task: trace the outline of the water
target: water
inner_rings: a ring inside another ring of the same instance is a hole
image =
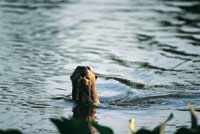
[[[173,1],[167,0],[96,0],[68,1],[62,2],[53,0],[48,2],[36,0],[31,0],[27,1],[21,0],[4,0],[0,2],[0,121],[0,129],[16,128],[26,133],[34,134],[35,133],[57,133],[56,129],[49,120],[49,118],[73,115],[73,109],[75,105],[68,97],[71,93],[71,82],[69,77],[77,65],[87,65],[91,66],[98,76],[96,87],[100,98],[101,104],[96,110],[96,119],[99,123],[112,127],[116,134],[121,134],[129,131],[127,123],[128,119],[135,118],[135,123],[137,130],[143,126],[152,129],[167,118],[172,111],[176,117],[166,126],[166,133],[173,133],[177,127],[190,124],[190,116],[186,106],[187,102],[191,102],[196,109],[200,111],[200,13],[200,1],[180,0]],[[200,119],[199,113],[197,114]]]

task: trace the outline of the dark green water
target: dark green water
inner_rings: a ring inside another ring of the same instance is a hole
[[[71,94],[71,82],[69,77],[77,65],[90,65],[99,76],[96,83],[96,87],[101,101],[101,106],[96,109],[96,120],[101,124],[112,126],[116,134],[126,134],[129,130],[127,123],[128,119],[135,118],[135,124],[137,129],[143,127],[152,128],[164,121],[172,111],[176,118],[170,122],[166,129],[166,133],[172,133],[177,126],[188,125],[190,120],[189,112],[185,111],[187,102],[191,102],[196,109],[200,110],[200,7],[200,2],[193,0],[147,0],[89,0],[61,2],[57,1],[46,2],[37,0],[2,0],[0,3],[0,129],[16,128],[26,133],[35,134],[56,133],[56,129],[48,119],[54,117],[68,116],[73,114],[72,110],[75,106],[73,102],[62,99]]]

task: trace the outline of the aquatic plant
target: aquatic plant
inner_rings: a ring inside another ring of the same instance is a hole
[[[91,122],[75,118],[69,117],[68,119],[63,117],[60,119],[56,119],[52,118],[50,119],[57,128],[58,129],[60,134],[90,134],[95,132],[91,132],[91,125],[101,134],[113,134],[113,130],[110,128],[106,126],[103,126],[93,121],[91,121]],[[128,133],[131,134],[162,134],[164,133],[164,129],[166,125],[166,123],[172,119],[173,118],[173,114],[171,113],[167,119],[166,121],[165,121],[160,125],[156,127],[152,130],[145,129],[143,128],[136,131],[133,118],[129,120],[129,126],[131,130],[132,131]],[[200,134],[200,125],[198,125],[198,123],[196,113],[194,109],[191,105],[192,104],[188,104],[189,110],[190,108],[191,120],[191,126],[190,128],[184,127],[182,127],[176,130],[177,131],[173,134]],[[16,130],[5,130],[7,131],[0,130],[0,134],[22,134],[20,131]]]
[[[58,129],[60,133],[61,134],[68,134],[66,133],[71,134],[89,134],[90,132],[88,125],[88,122],[84,120],[78,119],[77,119],[70,117],[69,119],[65,118],[57,119],[50,119],[55,125]]]
[[[200,134],[200,125],[198,125],[198,123],[196,113],[194,109],[191,105],[192,104],[188,103],[188,106],[190,110],[191,118],[191,128],[182,127],[175,132],[175,134]]]
[[[5,130],[0,130],[0,134],[24,134],[18,130],[12,129],[8,129],[10,130],[7,130],[3,131]]]
[[[92,122],[88,122],[84,120],[74,118],[70,117],[69,119],[65,118],[58,119],[54,119],[52,118],[51,120],[55,125],[58,129],[60,133],[61,134],[90,134],[91,132],[89,126],[88,128],[88,123],[91,123],[93,127],[95,127],[97,131],[99,131],[100,134],[113,134],[113,130],[111,128],[104,126],[100,125],[97,123],[93,121]]]
[[[163,134],[164,130],[165,127],[167,122],[171,120],[173,118],[173,114],[171,113],[167,119],[166,121],[165,121],[160,125],[156,127],[151,131],[146,129],[141,129],[136,132],[135,126],[134,125],[134,121],[133,120],[135,119],[131,119],[129,122],[129,126],[132,132],[132,134]]]
[[[83,127],[83,126],[88,128],[88,123],[89,122],[84,121],[84,125],[82,124],[83,122],[82,120],[78,120],[73,118],[68,119],[64,118],[60,119],[51,119],[53,122],[57,127],[61,134],[66,134],[71,132],[71,134],[90,134],[89,128],[87,131],[82,131],[79,133],[75,133],[77,129],[81,129],[83,130],[87,128],[82,129]],[[165,127],[168,121],[170,121],[174,117],[172,113],[171,113],[167,119],[166,121],[165,121],[160,125],[156,127],[152,130],[144,129],[145,128],[139,129],[137,132],[134,124],[134,120],[133,118],[129,120],[129,126],[131,130],[132,131],[128,134],[163,134],[164,132]],[[177,131],[173,134],[200,134],[200,124],[198,127],[198,124],[195,110],[192,108],[191,104],[188,103],[188,106],[190,110],[191,116],[191,128],[182,127],[176,130]],[[97,131],[101,134],[113,134],[113,130],[111,128],[104,126],[102,126],[95,122],[91,122],[92,126],[96,128]],[[62,133],[65,129],[66,130],[68,130],[64,132],[66,133]],[[66,121],[67,119],[67,123]],[[74,130],[71,130],[72,129]]]

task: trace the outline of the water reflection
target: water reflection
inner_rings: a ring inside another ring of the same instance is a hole
[[[199,46],[200,44],[200,13],[200,2],[195,0],[194,1],[188,0],[183,0],[185,1],[178,0],[174,1],[164,0],[165,2],[164,4],[170,7],[178,8],[182,11],[181,12],[179,11],[175,12],[175,11],[170,12],[165,12],[161,10],[158,10],[162,12],[160,13],[167,14],[173,17],[173,19],[166,19],[160,22],[163,26],[171,27],[175,27],[173,28],[176,29],[176,32],[179,33],[176,37],[190,40],[190,44],[197,46]]]
[[[96,108],[95,106],[91,106],[82,104],[77,104],[73,109],[73,118],[81,119],[84,120],[89,121],[87,122],[96,121],[96,117],[95,116],[96,112]],[[90,130],[91,134],[94,134],[96,131],[92,126],[90,123],[88,123],[88,126]]]

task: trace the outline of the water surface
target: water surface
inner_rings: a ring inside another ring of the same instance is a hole
[[[200,13],[200,1],[191,0],[177,0],[173,1],[169,0],[99,0],[82,0],[59,2],[61,1],[51,1],[47,2],[39,0],[31,0],[27,1],[19,0],[12,1],[6,0],[1,0],[0,5],[0,117],[0,129],[15,128],[21,130],[25,133],[57,133],[56,129],[48,119],[52,117],[59,117],[63,116],[67,117],[73,114],[74,103],[68,100],[62,99],[71,94],[71,82],[69,77],[77,65],[87,65],[91,66],[98,76],[96,86],[101,102],[101,106],[96,109],[96,120],[101,124],[112,126],[116,134],[121,134],[129,131],[127,123],[128,119],[135,118],[136,129],[144,126],[148,128],[152,128],[164,121],[172,111],[175,115],[175,119],[170,122],[166,129],[166,133],[171,133],[178,127],[182,125],[189,125],[190,118],[186,106],[187,102],[191,102],[196,109],[200,111]]]

